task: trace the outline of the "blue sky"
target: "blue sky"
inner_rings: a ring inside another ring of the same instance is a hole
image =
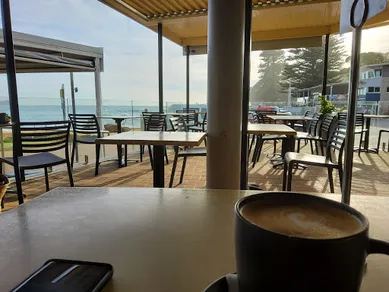
[[[138,103],[145,101],[157,103],[158,95],[157,50],[157,34],[95,0],[19,0],[11,2],[13,30],[88,45],[104,47],[104,63],[105,71],[102,75],[102,84],[103,100],[105,104],[114,103],[129,104],[132,99]],[[57,98],[62,83],[65,83],[65,91],[69,96],[69,73],[56,73],[54,74],[18,74],[18,88],[21,101],[42,102],[48,98]],[[182,48],[164,38],[164,91],[165,101],[174,102],[185,102],[185,59],[182,53]],[[207,56],[192,56],[191,61],[191,100],[199,102],[206,102]],[[362,51],[389,51],[389,36],[387,27],[364,32],[362,47]],[[94,100],[94,77],[92,73],[75,73],[75,82],[79,89],[77,98]],[[257,79],[258,52],[252,52],[252,73],[251,80],[252,86]],[[7,96],[6,79],[4,75],[0,77],[0,100]],[[349,49],[351,42],[351,37],[346,35],[346,44]]]

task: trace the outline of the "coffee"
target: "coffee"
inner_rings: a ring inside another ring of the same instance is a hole
[[[285,235],[305,238],[322,239],[340,238],[359,233],[363,227],[361,221],[356,217],[348,212],[330,205],[322,203],[304,201],[268,203],[259,200],[257,201],[248,203],[241,208],[241,213],[247,220],[256,225],[267,230],[279,233]]]

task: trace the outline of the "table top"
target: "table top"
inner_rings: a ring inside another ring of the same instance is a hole
[[[172,146],[199,146],[205,138],[206,133],[198,132],[165,132],[143,131],[134,131],[132,132],[126,132],[97,139],[96,142],[98,144],[113,144],[142,145],[149,145]]]
[[[197,112],[193,113],[167,113],[167,115],[178,116],[183,116],[198,115],[198,114],[203,115],[207,113],[208,112]]]
[[[271,119],[277,121],[309,121],[313,119],[310,117],[294,115],[266,115]]]
[[[96,118],[103,119],[112,119],[116,120],[119,119],[117,120],[123,119],[121,120],[129,119],[133,119],[142,118],[142,116],[99,116]]]
[[[248,134],[262,134],[281,135],[294,136],[298,134],[295,130],[288,126],[283,124],[249,124],[248,127]]]
[[[113,279],[103,291],[107,292],[126,291],[143,291],[196,292],[201,291],[214,280],[235,270],[234,247],[234,204],[239,198],[257,192],[251,191],[175,189],[120,188],[58,188],[19,207],[0,215],[0,248],[0,283],[1,291],[8,291],[38,268],[49,259],[58,258],[105,262],[112,264],[114,268]],[[389,226],[386,221],[389,210],[389,197],[363,196],[353,196],[350,203],[369,218],[372,237],[384,240],[389,240]],[[361,292],[380,292],[387,291],[389,268],[389,256],[371,254],[368,258],[368,268],[362,284]],[[319,195],[340,201],[340,194]]]
[[[377,119],[389,119],[389,115],[364,115],[364,118]]]

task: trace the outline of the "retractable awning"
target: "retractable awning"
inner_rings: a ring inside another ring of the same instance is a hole
[[[101,68],[103,68],[103,48],[99,47],[94,47],[36,36],[17,32],[13,32],[14,39],[15,55],[17,73],[31,73],[54,72],[93,72],[96,68],[96,59],[100,59]],[[0,29],[0,73],[6,73],[5,54],[3,36],[3,31]]]
[[[306,39],[304,45],[309,47],[309,38],[322,36],[328,34],[335,34],[339,32],[340,12],[340,0],[253,0],[252,27],[252,37],[253,45],[258,41],[273,41],[272,48],[275,48],[274,40],[296,40],[285,44],[276,44],[279,49],[280,45],[293,47],[301,43],[301,39]],[[98,0],[109,6],[152,30],[157,32],[157,23],[163,23],[163,36],[182,46],[206,46],[207,42],[208,0],[181,1],[177,0],[150,0],[146,1],[134,0]],[[389,10],[386,11],[369,20],[363,28],[370,28],[389,24]],[[310,39],[317,43],[318,39]],[[227,0],[224,5],[229,5]]]

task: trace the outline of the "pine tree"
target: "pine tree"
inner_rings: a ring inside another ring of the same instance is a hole
[[[259,80],[253,87],[251,91],[250,100],[253,101],[263,101],[267,102],[278,101],[282,101],[286,99],[285,95],[281,91],[280,82],[282,77],[282,73],[284,64],[284,50],[274,50],[272,51],[262,51],[259,56],[260,62],[258,69]]]
[[[289,87],[289,83],[294,88],[300,89],[318,86],[322,84],[323,72],[323,47],[315,47],[313,48],[304,48],[292,49],[287,52],[286,63],[284,67],[283,76],[281,84],[283,90],[286,91]],[[345,58],[345,51],[343,38],[338,36],[331,36],[330,39],[329,55],[328,70],[328,83],[334,83],[342,81],[342,70]]]

